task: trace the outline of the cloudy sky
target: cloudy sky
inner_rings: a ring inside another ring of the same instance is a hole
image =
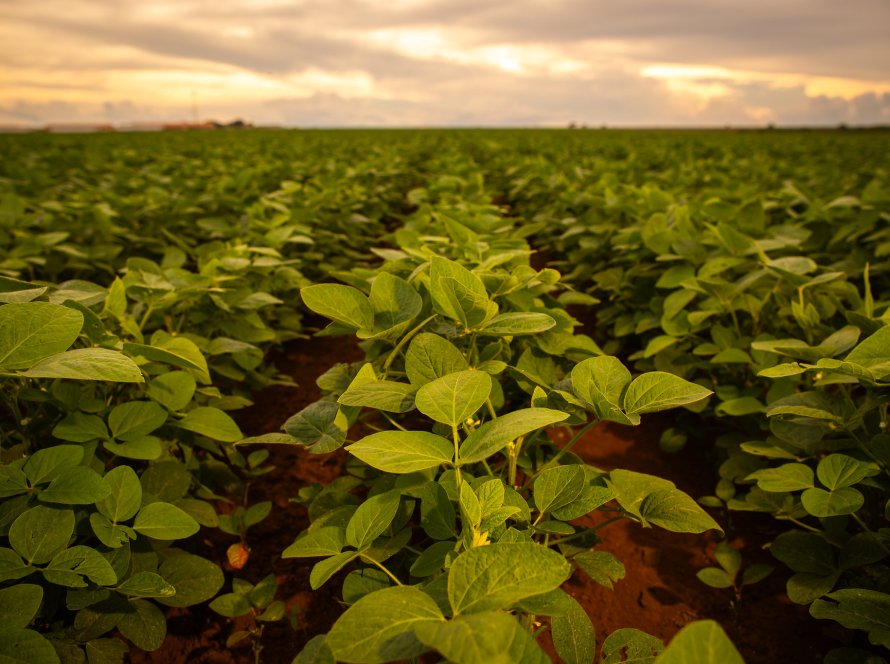
[[[223,121],[242,116],[259,124],[307,126],[464,126],[468,125],[559,126],[572,122],[608,126],[890,123],[890,0],[0,0],[0,126],[68,121],[127,123],[137,121],[190,120],[194,114]]]

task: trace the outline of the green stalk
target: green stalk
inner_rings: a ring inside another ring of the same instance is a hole
[[[462,481],[459,456],[459,448],[460,440],[457,426],[452,424],[452,433],[454,449],[454,465],[456,477],[456,484],[459,493]]]
[[[547,462],[533,474],[531,475],[523,486],[523,488],[528,488],[536,477],[545,470],[557,464],[557,463],[577,442],[582,437],[590,430],[600,422],[596,417],[578,431],[572,439],[558,452]]]
[[[626,516],[623,512],[622,514],[612,517],[594,527],[587,528],[574,534],[570,535],[554,540],[551,544],[556,545],[569,542],[579,538],[592,532],[595,532],[608,525],[619,520],[626,518]]]
[[[852,516],[862,529],[869,534],[872,538],[886,553],[890,554],[890,549],[876,533],[872,531],[862,518],[855,512],[853,512]]]
[[[372,558],[362,555],[361,558],[366,561],[370,562],[376,566],[388,576],[396,585],[400,586],[404,585],[399,579],[384,566],[379,562]]]
[[[429,322],[437,315],[433,314],[422,321],[408,332],[398,343],[389,354],[383,366],[383,379],[387,377],[388,371],[392,363],[407,343]]]

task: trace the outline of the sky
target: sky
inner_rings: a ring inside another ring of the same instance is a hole
[[[106,122],[118,125],[145,122],[243,118],[260,125],[311,126],[567,126],[697,126],[890,124],[890,0],[242,0],[0,0],[0,126],[69,122]]]

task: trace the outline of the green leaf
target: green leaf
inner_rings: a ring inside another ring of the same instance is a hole
[[[656,664],[745,664],[743,659],[723,630],[716,622],[709,620],[704,620],[691,623],[682,629],[674,638],[665,650],[656,658]]]
[[[268,607],[272,604],[278,588],[275,574],[269,574],[259,581],[250,591],[248,596],[252,604],[258,608],[264,608]]]
[[[459,490],[459,505],[463,521],[465,527],[478,528],[481,522],[482,514],[482,506],[476,494],[467,482],[461,482]]]
[[[168,606],[182,607],[200,604],[212,598],[220,589],[224,582],[224,575],[218,565],[202,557],[179,551],[174,555],[168,557],[161,565],[158,572],[175,590],[175,596],[157,598],[159,602]]]
[[[787,581],[786,590],[788,597],[792,602],[803,605],[808,605],[833,590],[842,572],[838,570],[826,576],[806,573],[795,574]]]
[[[129,648],[120,639],[114,638],[104,638],[102,639],[92,639],[85,644],[85,648],[89,664],[123,664],[125,656],[129,652]]]
[[[734,578],[741,567],[742,559],[741,554],[725,540],[718,544],[715,550],[714,557],[723,569]]]
[[[838,489],[853,486],[868,477],[880,474],[880,468],[874,463],[866,462],[841,454],[831,454],[819,461],[817,468],[817,476],[820,482],[830,490]]]
[[[218,408],[210,407],[197,407],[190,411],[177,423],[179,427],[221,442],[236,442],[242,439],[243,435],[235,421],[226,413]]]
[[[865,504],[864,496],[856,489],[849,487],[845,487],[830,492],[817,488],[808,489],[801,494],[801,503],[808,513],[819,518],[824,518],[855,513]]]
[[[587,359],[576,365],[571,372],[573,391],[581,398],[593,406],[594,412],[599,419],[634,425],[639,423],[639,417],[629,417],[623,413],[620,405],[625,391],[631,382],[631,374],[617,358],[609,356],[601,356]]]
[[[412,385],[418,387],[449,374],[467,370],[469,366],[461,351],[450,342],[436,334],[426,333],[420,333],[411,342],[405,357],[405,367],[407,375]]]
[[[64,351],[77,339],[83,324],[83,315],[78,311],[59,305],[42,302],[21,302],[3,305],[0,309],[0,369],[11,370],[28,369],[43,359]]]
[[[788,531],[779,535],[771,545],[769,549],[773,556],[784,563],[795,572],[802,572],[825,576],[834,572],[836,567],[836,561],[833,547],[821,537],[813,533],[807,533],[800,531]]]
[[[602,659],[600,664],[621,664],[625,661],[629,664],[652,664],[656,658],[664,649],[663,643],[657,638],[636,629],[628,628],[615,630],[602,644]]]
[[[113,523],[120,523],[131,519],[138,511],[142,501],[142,487],[134,470],[128,466],[119,466],[106,473],[103,479],[109,490],[109,495],[96,503],[97,509]]]
[[[672,482],[650,475],[617,469],[610,473],[608,484],[613,490],[620,505],[629,512],[641,518],[645,526],[649,522],[675,532],[702,532],[711,528],[721,530],[715,521],[689,496],[676,488]]]
[[[221,615],[232,618],[245,615],[251,611],[252,607],[248,599],[241,595],[231,593],[216,597],[209,605],[212,610]]]
[[[132,356],[140,356],[152,361],[164,363],[184,369],[193,371],[204,384],[209,383],[210,379],[206,360],[200,350],[195,343],[184,337],[171,337],[160,337],[150,345],[123,342],[123,351]]]
[[[441,611],[431,597],[415,587],[407,586],[396,586],[371,593],[360,599],[339,618],[327,636],[326,641],[337,661],[358,664],[376,664],[415,657],[428,649],[415,637],[415,630],[424,624],[444,621]]]
[[[722,531],[719,525],[690,496],[676,488],[658,490],[650,494],[642,501],[639,511],[640,515],[644,520],[673,532],[699,533],[711,529]]]
[[[752,585],[766,578],[776,569],[772,565],[759,564],[747,566],[743,572],[742,585]]]
[[[314,590],[318,589],[332,577],[336,573],[346,565],[357,558],[361,553],[357,551],[346,551],[316,563],[313,567],[310,574],[310,587]]]
[[[480,503],[482,516],[487,516],[493,514],[503,506],[505,497],[505,485],[503,480],[499,478],[494,478],[485,481],[475,487],[475,493]]]
[[[410,411],[414,407],[415,389],[411,384],[385,380],[378,380],[373,382],[352,386],[338,398],[338,403],[347,406],[368,407],[389,412],[402,413]]]
[[[700,581],[711,587],[720,589],[733,587],[734,579],[725,570],[714,567],[708,567],[698,571],[696,575]]]
[[[44,636],[33,630],[19,629],[4,627],[0,632],[0,661],[4,664],[60,664],[60,659],[53,646]]]
[[[296,558],[329,556],[339,554],[345,543],[345,528],[332,526],[325,526],[305,532],[280,554],[282,558]]]
[[[427,621],[417,624],[414,629],[417,638],[427,646],[436,650],[454,664],[479,664],[485,662],[509,662],[513,664],[549,664],[550,660],[540,649],[530,635],[513,616],[502,612],[492,611],[465,616],[459,616],[449,621]]]
[[[29,282],[2,276],[0,276],[0,303],[5,304],[16,302],[29,302],[44,294],[49,289],[46,287],[39,287],[35,284]]]
[[[741,397],[724,401],[719,404],[715,410],[718,415],[743,416],[764,412],[765,408],[763,404],[757,399],[753,397]]]
[[[84,455],[84,447],[77,445],[55,445],[55,446],[39,450],[30,456],[22,467],[24,474],[32,486],[49,482],[57,478],[68,470],[79,467]]]
[[[190,471],[179,461],[171,458],[148,466],[139,478],[144,493],[152,499],[167,502],[174,502],[184,497],[188,493],[193,477]],[[152,502],[144,498],[143,503]]]
[[[144,438],[136,439],[130,441],[119,443],[108,441],[103,442],[103,448],[116,456],[129,459],[144,460],[154,460],[160,458],[163,452],[160,439],[154,436],[145,436]]]
[[[153,377],[146,390],[146,395],[172,412],[180,411],[190,403],[196,390],[196,380],[192,375],[184,371],[173,371]]]
[[[452,562],[448,577],[448,596],[455,615],[507,608],[512,604],[528,597],[545,593],[556,588],[570,576],[571,568],[561,554],[534,543],[499,543],[466,550]]]
[[[62,440],[74,442],[86,442],[98,439],[105,439],[110,435],[103,420],[95,415],[89,415],[78,411],[69,414],[53,428],[53,436]]]
[[[0,589],[0,622],[5,630],[16,630],[26,628],[36,616],[43,599],[43,589],[40,585],[21,583],[10,587]]]
[[[566,419],[569,415],[561,411],[542,408],[528,408],[513,411],[487,422],[476,429],[464,440],[460,447],[460,460],[462,464],[482,461],[503,448],[507,443],[538,429]]]
[[[701,400],[711,395],[712,391],[671,374],[657,371],[643,374],[634,379],[627,388],[623,401],[624,410],[629,415],[660,411],[690,404]]]
[[[13,522],[8,534],[10,545],[29,564],[45,564],[55,555],[66,547],[74,532],[75,518],[73,511],[52,508],[44,506],[36,506],[24,512]]]
[[[869,336],[860,343],[846,356],[845,361],[871,369],[878,375],[887,375],[890,371],[890,333],[890,324],[883,327]]]
[[[534,482],[534,495],[535,503],[539,511],[543,513],[548,513],[572,503],[581,493],[585,486],[585,473],[582,466],[574,465],[566,465],[547,469],[541,472]]]
[[[613,554],[603,551],[583,551],[572,558],[573,562],[597,583],[612,590],[613,583],[625,578],[625,567]]]
[[[79,380],[111,381],[121,383],[143,383],[144,379],[141,371],[132,359],[117,351],[103,348],[86,348],[67,351],[50,356],[33,365],[23,375],[33,378],[55,378]]]
[[[136,538],[136,533],[130,527],[119,524],[115,524],[106,517],[98,513],[92,513],[89,517],[89,522],[93,531],[102,543],[106,546],[113,549],[119,548],[130,540]]]
[[[360,329],[357,336],[363,339],[396,335],[405,330],[412,320],[421,312],[423,305],[422,298],[415,288],[403,279],[387,272],[382,272],[377,275],[372,282],[369,301],[373,311],[373,329]]]
[[[166,411],[156,403],[149,401],[133,401],[120,404],[114,407],[107,418],[113,436],[118,439],[124,441],[136,440],[150,434],[165,423],[168,416]]]
[[[328,453],[340,448],[346,439],[346,432],[338,426],[336,422],[339,411],[337,403],[330,401],[318,401],[311,404],[287,420],[283,427],[286,432],[296,440],[292,441],[309,447],[313,453]]]
[[[19,579],[29,575],[37,570],[23,561],[21,557],[15,553],[12,549],[4,548],[0,548],[0,582]]]
[[[412,564],[409,571],[412,577],[421,578],[428,577],[440,571],[445,565],[447,556],[455,550],[455,542],[448,540],[435,542],[428,547],[418,555]]]
[[[513,312],[496,315],[484,324],[480,330],[479,334],[485,336],[516,336],[538,334],[546,331],[556,326],[556,321],[550,316],[544,313],[524,312]]]
[[[456,513],[445,489],[438,482],[428,482],[423,488],[421,495],[421,526],[426,534],[436,540],[448,540],[456,535],[455,526]]]
[[[95,584],[103,586],[110,586],[117,583],[117,575],[107,560],[96,550],[86,546],[79,545],[64,550],[55,556],[44,571],[45,578],[52,583],[72,587],[86,587],[86,582],[80,577],[85,576]]]
[[[304,304],[314,312],[339,323],[353,330],[366,329],[371,330],[374,326],[374,312],[368,298],[356,288],[339,284],[318,284],[302,288],[300,294]]]
[[[820,420],[839,422],[843,420],[839,404],[828,394],[818,391],[809,391],[790,395],[772,402],[768,407],[766,412],[768,417],[774,417],[778,415],[791,415]]]
[[[142,599],[137,599],[128,603],[128,609],[119,620],[117,626],[123,636],[128,639],[139,648],[146,651],[152,651],[160,648],[166,635],[166,621],[164,615],[154,604]]]
[[[731,348],[720,351],[709,360],[713,364],[750,364],[752,361],[751,357],[743,350],[736,348]]]
[[[437,467],[442,464],[452,463],[454,453],[453,444],[440,436],[428,432],[418,431],[398,431],[388,430],[369,435],[348,447],[349,452],[370,466],[389,473],[405,474]]]
[[[831,619],[850,629],[856,629],[866,631],[872,644],[890,648],[890,595],[873,590],[863,589],[844,589],[828,594],[828,600],[816,600],[810,607],[810,614],[817,619]]]
[[[762,370],[757,373],[757,376],[775,379],[798,375],[804,373],[807,369],[796,362],[789,363],[784,363]]]
[[[567,595],[567,611],[552,617],[551,622],[551,632],[555,649],[557,653],[566,664],[589,664],[594,660],[596,653],[596,638],[594,628],[588,615],[578,602]]]
[[[745,480],[756,480],[759,488],[769,492],[787,492],[803,490],[814,486],[814,474],[811,468],[805,464],[795,463],[789,463],[775,468],[769,468],[756,471],[747,476]]]
[[[480,408],[488,397],[492,388],[492,380],[489,374],[480,371],[468,370],[453,373],[425,384],[416,393],[416,407],[424,414],[436,421],[452,426],[456,426],[464,422]]]
[[[456,262],[435,255],[430,262],[430,292],[436,311],[454,320],[458,321],[467,329],[479,326],[494,315],[498,306],[491,302],[484,285],[480,278]]]
[[[294,659],[290,664],[336,664],[333,653],[327,643],[325,634],[312,637]]]
[[[28,493],[31,487],[28,479],[26,475],[18,466],[8,465],[0,465],[0,498],[7,498],[23,494]],[[26,501],[29,499],[25,496],[21,497]]]
[[[343,601],[350,606],[366,595],[384,588],[390,587],[392,583],[388,576],[380,570],[375,568],[366,568],[359,570],[355,570],[349,573],[344,580],[342,592]]]
[[[361,504],[351,518],[346,529],[346,543],[358,549],[362,549],[368,546],[387,529],[395,517],[400,504],[400,493],[396,491],[389,491],[368,499]]]
[[[136,516],[133,527],[138,533],[160,540],[170,540],[183,539],[195,534],[200,528],[198,523],[189,515],[174,505],[164,502],[157,502],[149,504],[142,508]]]
[[[63,471],[51,482],[49,486],[38,494],[38,498],[41,502],[58,503],[68,505],[89,505],[101,500],[109,495],[110,489],[99,474],[87,467],[76,467]]]
[[[135,573],[116,588],[117,592],[130,597],[155,598],[176,596],[176,590],[173,586],[157,573],[146,571],[140,571]]]

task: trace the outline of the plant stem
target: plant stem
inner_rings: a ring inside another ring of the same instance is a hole
[[[461,487],[462,479],[460,467],[459,452],[459,448],[460,440],[458,430],[456,425],[452,425],[452,433],[454,449],[454,465],[456,477],[456,484],[459,493]]]
[[[870,535],[886,553],[890,554],[890,549],[877,534],[873,532],[860,516],[856,512],[852,512],[852,516],[862,529]]]
[[[403,586],[400,580],[393,574],[384,566],[379,562],[374,559],[367,556],[361,555],[362,559],[370,562],[376,566],[382,571],[399,586]]]
[[[485,403],[490,414],[492,418],[493,419],[497,419],[497,415],[494,408],[490,398],[486,398],[486,399]]]
[[[572,439],[547,462],[528,478],[523,488],[528,488],[533,480],[542,472],[548,468],[554,466],[564,455],[570,451],[574,444],[590,430],[599,423],[600,419],[594,418],[578,431]]]
[[[520,436],[517,440],[508,454],[509,466],[508,477],[510,486],[516,488],[516,477],[518,457],[524,441],[524,437]]]
[[[383,379],[387,377],[388,371],[391,365],[402,349],[422,328],[437,315],[433,314],[422,321],[403,336],[398,343],[389,354],[383,366]]]
[[[610,518],[598,525],[570,535],[555,540],[550,544],[556,545],[568,542],[579,538],[592,532],[595,532],[601,528],[614,522],[625,518],[625,514],[623,513],[620,515]]]
[[[391,425],[398,429],[402,431],[406,431],[407,430],[391,418],[386,412],[380,411]]]
[[[807,530],[818,534],[822,534],[822,531],[814,527],[802,522],[797,519],[793,517],[785,517],[785,519],[790,521],[798,526]],[[780,516],[776,518],[781,518]]]
[[[153,303],[150,302],[147,306],[143,316],[139,324],[139,328],[140,332],[145,326],[150,316],[153,311]]]

